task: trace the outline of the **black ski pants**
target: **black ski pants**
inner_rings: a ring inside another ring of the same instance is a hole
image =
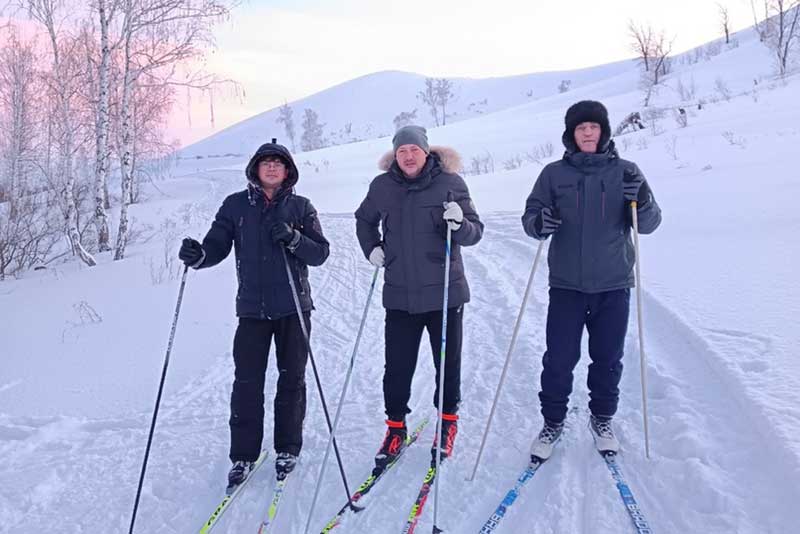
[[[271,339],[275,337],[277,367],[279,371],[274,406],[274,447],[277,452],[287,452],[298,455],[302,447],[302,429],[306,408],[305,368],[308,354],[297,314],[275,320],[240,318],[234,341],[233,354],[235,366],[235,374],[231,399],[231,413],[229,422],[231,434],[230,457],[232,461],[242,460],[255,461],[260,454],[263,437],[265,375]],[[305,312],[304,319],[310,335],[310,312]]]
[[[385,321],[385,368],[383,380],[385,411],[389,419],[401,422],[410,411],[408,406],[413,376],[415,371],[423,330],[427,328],[436,374],[436,386],[434,396],[434,406],[438,407],[438,398],[442,325],[442,311],[435,311],[417,314],[411,314],[405,311],[387,309]],[[447,322],[447,334],[445,356],[444,413],[456,414],[460,400],[460,370],[461,362],[463,306],[448,309]]]
[[[568,399],[572,391],[573,371],[580,358],[583,329],[587,329],[589,337],[589,355],[592,362],[589,366],[587,383],[590,397],[589,407],[592,414],[599,416],[612,416],[616,413],[619,394],[618,385],[621,379],[623,367],[622,360],[629,313],[630,289],[623,289],[593,294],[551,287],[546,329],[546,351],[544,355],[539,397],[544,418],[554,422],[561,422],[566,418]]]

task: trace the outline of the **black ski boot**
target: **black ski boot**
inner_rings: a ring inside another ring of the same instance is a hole
[[[249,461],[235,461],[228,474],[228,485],[225,492],[229,495],[233,493],[237,487],[243,483],[252,471],[255,465],[255,462]]]
[[[407,428],[404,421],[397,421],[386,419],[387,429],[384,440],[378,452],[375,457],[375,462],[376,470],[383,471],[400,453],[404,447],[407,436]]]
[[[450,414],[442,413],[441,432],[442,442],[441,459],[442,461],[451,456],[453,452],[454,444],[457,433],[457,426],[458,416],[455,414]],[[432,463],[435,463],[437,451],[437,442],[435,438],[431,451],[432,459]]]
[[[278,452],[275,463],[276,477],[278,480],[282,480],[288,476],[294,469],[296,465],[298,457],[295,455],[288,452]]]

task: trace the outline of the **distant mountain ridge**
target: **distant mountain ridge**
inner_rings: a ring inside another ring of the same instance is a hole
[[[394,118],[402,112],[416,112],[415,123],[430,127],[435,126],[435,121],[428,108],[416,95],[425,88],[425,75],[398,71],[384,71],[363,76],[332,87],[291,103],[295,128],[295,152],[301,152],[300,142],[304,109],[308,108],[315,111],[324,127],[326,146],[337,145],[388,136],[394,132]],[[636,68],[632,59],[604,65],[571,71],[548,72],[482,79],[452,78],[454,95],[447,107],[447,124],[453,123],[524,104],[559,93],[559,85],[566,79],[571,90]],[[253,147],[274,136],[291,148],[282,124],[278,123],[279,108],[273,108],[229,127],[181,150],[180,155],[184,158],[209,157],[250,153]]]

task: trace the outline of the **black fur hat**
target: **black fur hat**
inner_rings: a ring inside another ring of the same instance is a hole
[[[576,127],[580,124],[586,122],[594,122],[600,124],[602,133],[598,145],[598,152],[605,149],[611,137],[611,129],[607,110],[603,104],[597,101],[585,100],[573,104],[567,111],[565,117],[565,125],[564,140],[571,140],[574,145],[574,132]]]

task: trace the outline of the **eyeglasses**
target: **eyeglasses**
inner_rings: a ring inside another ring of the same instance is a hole
[[[285,167],[285,163],[279,160],[263,160],[259,162],[259,166],[267,168],[281,168]]]

